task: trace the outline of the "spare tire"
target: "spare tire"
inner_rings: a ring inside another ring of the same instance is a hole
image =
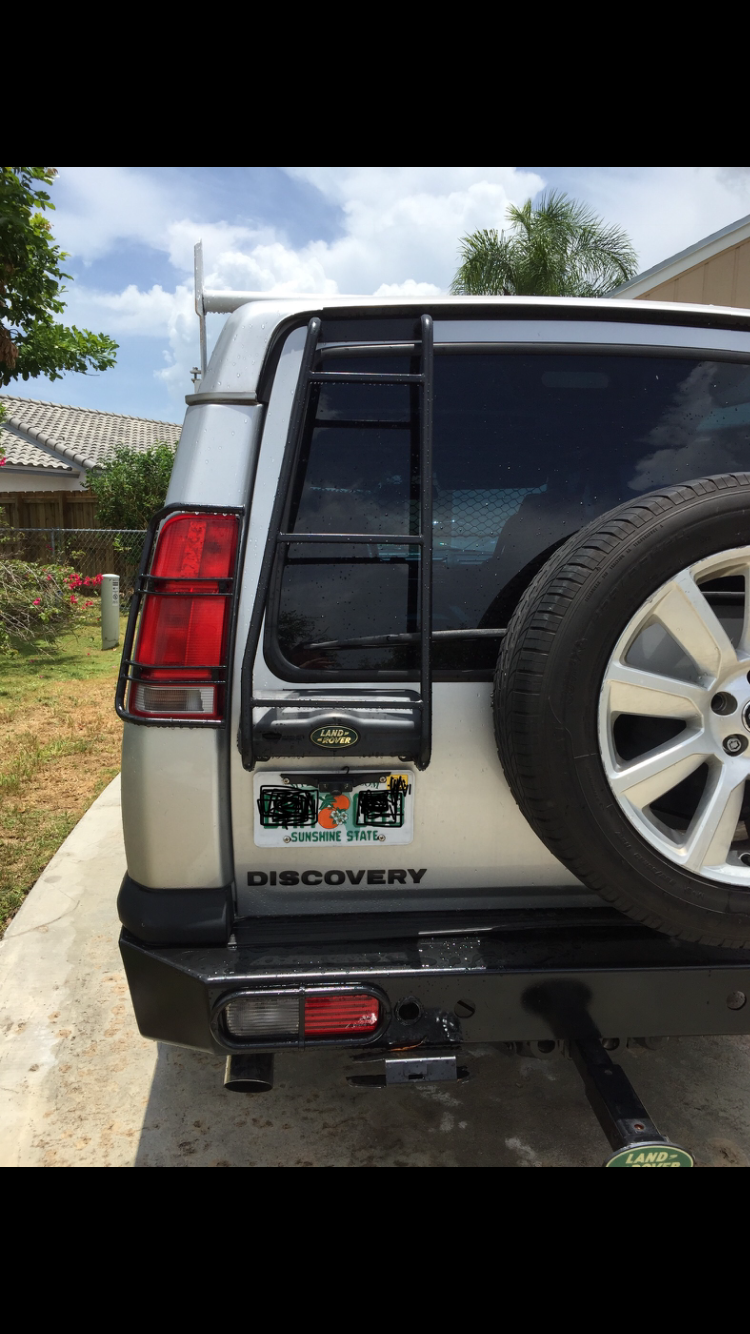
[[[750,612],[750,474],[730,474],[659,490],[613,510],[571,538],[535,577],[514,613],[499,659],[493,699],[498,748],[509,783],[522,812],[544,843],[578,878],[619,909],[653,928],[693,941],[750,949]]]

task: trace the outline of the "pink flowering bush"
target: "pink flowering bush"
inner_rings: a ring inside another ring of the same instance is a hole
[[[90,589],[92,591],[100,591],[103,577],[102,573],[92,576],[84,576],[71,572],[68,581],[68,585],[73,593],[82,588]]]
[[[43,565],[4,557],[3,552],[9,548],[5,517],[0,507],[0,652],[15,652],[21,643],[37,645],[40,649],[54,644],[60,635],[73,628],[78,620],[97,604],[91,597],[81,602],[80,589],[92,595],[100,591],[103,575],[81,576],[71,566],[52,563]]]
[[[102,575],[82,577],[69,567],[56,565],[39,565],[18,560],[4,560],[0,554],[0,652],[14,652],[20,643],[33,644],[41,648],[54,644],[61,634],[73,628],[81,615],[97,605],[93,599],[81,600],[76,594],[80,588],[98,589],[101,584]]]

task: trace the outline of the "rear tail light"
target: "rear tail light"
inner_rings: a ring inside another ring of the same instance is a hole
[[[378,1030],[382,1021],[381,1001],[370,993],[350,992],[320,996],[301,995],[299,991],[238,996],[226,1005],[223,1012],[225,1028],[232,1038],[254,1043],[269,1041],[299,1041],[303,1032],[305,1041],[331,1039],[344,1040],[370,1036]]]
[[[349,996],[311,997],[305,1000],[305,1037],[351,1036],[371,1034],[377,1030],[380,1022],[380,1005],[375,997],[363,995]]]
[[[223,719],[225,706],[227,658],[239,525],[235,514],[176,514],[166,519],[159,532],[150,570],[141,583],[143,599],[134,657],[131,661],[129,712],[139,717],[215,721]]]

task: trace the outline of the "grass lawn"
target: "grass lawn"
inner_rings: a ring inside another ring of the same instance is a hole
[[[122,726],[114,711],[114,690],[121,649],[102,652],[98,606],[77,624],[76,632],[63,636],[56,647],[43,651],[25,648],[18,656],[0,654],[0,935],[59,846],[99,793],[119,771]]]

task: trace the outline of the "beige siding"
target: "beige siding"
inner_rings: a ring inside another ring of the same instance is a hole
[[[750,308],[750,238],[721,252],[638,296],[638,300],[673,301]]]

